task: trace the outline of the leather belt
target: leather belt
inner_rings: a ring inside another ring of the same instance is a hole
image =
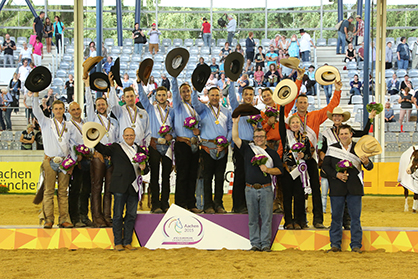
[[[176,141],[181,142],[183,142],[190,146],[192,145],[190,144],[197,144],[197,138],[193,138],[181,137],[177,136],[176,139]]]
[[[254,184],[250,184],[246,183],[246,186],[249,187],[253,188],[257,190],[263,188],[265,188],[271,186],[271,183],[263,184],[256,183]]]
[[[211,142],[216,144],[216,142],[217,141],[213,140],[202,139],[202,142]]]

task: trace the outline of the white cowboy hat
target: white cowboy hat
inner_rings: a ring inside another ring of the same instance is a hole
[[[342,122],[345,122],[349,120],[351,116],[350,112],[346,111],[343,111],[341,107],[336,107],[332,112],[332,113],[328,111],[327,112],[328,119],[333,120],[332,117],[334,115],[343,115],[344,118],[343,118]]]
[[[84,124],[82,128],[83,140],[84,145],[89,148],[94,148],[100,141],[104,136],[106,132],[105,128],[101,124],[94,122],[88,122]]]
[[[297,86],[292,80],[288,79],[283,79],[285,80],[280,81],[275,88],[274,92],[272,97],[274,102],[281,106],[287,105],[295,99],[298,93]]]
[[[366,136],[361,137],[359,141],[355,144],[354,150],[358,157],[360,157],[364,155],[368,157],[374,156],[382,153],[382,148],[380,144],[377,140],[377,139],[372,136],[368,135],[364,135]]]
[[[325,65],[317,69],[315,73],[315,79],[319,84],[324,85],[329,85],[334,84],[335,81],[341,81],[341,77],[339,72],[337,68],[333,66]]]

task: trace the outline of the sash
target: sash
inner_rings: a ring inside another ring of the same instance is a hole
[[[253,152],[257,155],[257,154],[261,154],[267,157],[268,159],[266,163],[266,167],[271,168],[275,167],[274,166],[272,158],[270,156],[266,150],[258,146],[257,146],[253,143],[249,143],[249,145]],[[274,191],[276,183],[276,177],[273,175],[269,175],[271,176],[272,186],[273,191]]]
[[[323,136],[326,137],[328,146],[329,146],[338,142],[339,142],[339,139],[335,133],[334,134],[333,128],[326,128],[322,133]]]
[[[136,150],[130,146],[125,143],[126,142],[122,142],[120,143],[119,143],[122,149],[128,157],[129,158],[134,169],[136,175],[136,179],[132,182],[132,185],[136,192],[138,192],[139,200],[141,200],[142,192],[142,188],[140,187],[142,184],[142,177],[141,172],[139,168],[136,164],[132,162],[132,158],[136,155]]]
[[[328,149],[326,156],[331,156],[341,160],[347,160],[351,161],[353,165],[360,173],[362,172],[361,165],[361,161],[359,157],[342,147],[343,148],[338,148],[333,146],[329,146]]]
[[[307,165],[305,161],[306,160],[300,159],[298,165],[297,163],[297,168],[293,169],[290,173],[290,174],[294,181],[297,177],[300,177],[305,194],[311,194],[312,191],[310,186],[309,175],[307,171]],[[297,143],[297,142],[292,131],[288,129],[286,130],[287,134],[287,140],[290,147]],[[293,157],[296,162],[297,162],[297,160],[295,155],[294,153]]]

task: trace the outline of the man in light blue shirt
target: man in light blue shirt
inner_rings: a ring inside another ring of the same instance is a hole
[[[274,47],[272,46],[270,46],[270,50],[266,55],[267,65],[267,69],[270,69],[270,65],[272,64],[276,64],[278,55],[274,50]]]
[[[219,136],[224,136],[230,143],[232,138],[232,123],[231,112],[227,109],[220,105],[220,91],[216,86],[209,89],[209,102],[206,106],[198,100],[197,92],[193,90],[192,99],[192,104],[196,111],[201,116],[201,138],[202,136],[201,155],[203,160],[204,176],[204,211],[209,214],[218,213],[226,213],[223,204],[223,182],[227,159],[227,154],[228,148],[222,147],[215,144],[215,139]],[[213,176],[215,176],[215,196],[212,201],[212,184]]]
[[[108,56],[107,59],[107,61],[103,64],[102,69],[103,67],[103,71],[107,76],[109,73],[111,68],[114,64],[112,56]]]
[[[169,207],[170,181],[170,175],[172,167],[172,158],[174,145],[172,142],[174,134],[174,124],[173,126],[174,112],[168,105],[167,98],[167,89],[161,86],[156,89],[156,98],[157,104],[153,105],[145,93],[142,85],[138,82],[139,97],[140,101],[149,115],[150,119],[151,135],[151,140],[149,148],[149,161],[151,169],[151,175],[150,186],[152,194],[151,207],[151,213],[162,213],[167,211]],[[165,125],[168,125],[172,130],[164,136],[159,135],[160,128]],[[159,175],[160,171],[160,160],[162,163],[162,181],[161,200],[160,198]]]
[[[236,31],[236,21],[233,17],[232,15],[228,15],[228,17],[227,17],[229,21],[228,26],[227,24],[227,28],[228,34],[227,41],[231,46],[232,40]]]
[[[189,84],[184,83],[178,88],[177,78],[172,78],[173,103],[174,126],[176,133],[176,139],[174,151],[175,152],[176,164],[181,167],[177,168],[175,198],[175,204],[189,210],[194,213],[200,213],[203,211],[196,208],[196,201],[195,192],[199,160],[198,136],[200,132],[198,123],[193,130],[185,127],[185,118],[194,117],[196,122],[200,122],[201,119],[191,104],[191,88]]]

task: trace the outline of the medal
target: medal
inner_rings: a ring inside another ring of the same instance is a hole
[[[159,112],[160,118],[162,122],[162,124],[165,124],[168,118],[169,114],[169,110],[170,110],[168,106],[167,109],[167,113],[166,113],[164,117],[163,115],[164,111],[162,109],[160,106],[160,105],[157,104],[157,107]]]
[[[216,124],[218,125],[220,123],[219,120],[216,120],[215,123]]]
[[[215,119],[215,123],[216,125],[220,124],[219,119],[218,120],[220,113],[220,108],[219,106],[218,110],[216,114],[215,111],[212,105],[210,103],[209,106],[216,120]]]
[[[137,112],[139,111],[135,108],[135,111],[133,116],[132,116],[129,106],[126,106],[126,108],[128,112],[132,125],[133,128],[135,128],[135,124],[137,116]],[[142,118],[141,114],[140,117],[141,118]]]
[[[58,139],[59,142],[62,142],[62,138],[60,136]]]
[[[134,124],[132,124],[132,128],[135,128],[137,126]]]

